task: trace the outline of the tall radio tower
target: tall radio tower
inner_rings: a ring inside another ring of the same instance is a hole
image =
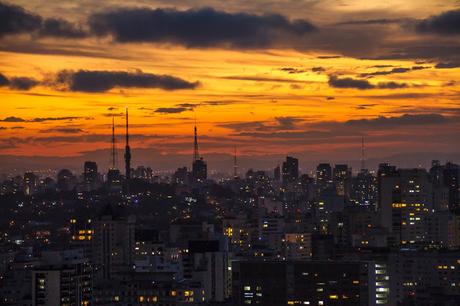
[[[126,185],[129,185],[129,181],[131,178],[131,153],[129,143],[129,131],[128,112],[128,108],[126,108],[126,115],[125,113],[126,119],[126,136],[125,155],[125,171],[126,179],[128,184]]]
[[[194,134],[194,149],[193,158],[193,162],[200,159],[198,143],[198,139],[197,130],[196,121],[195,119]]]
[[[114,121],[115,117],[113,115],[112,117],[112,139],[111,156],[112,165],[111,169],[116,169],[116,146],[115,129],[115,125]]]

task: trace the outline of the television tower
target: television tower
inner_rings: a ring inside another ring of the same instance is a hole
[[[131,153],[129,143],[129,131],[128,112],[128,108],[126,108],[126,137],[125,156],[125,174],[127,182],[127,186],[129,186],[129,181],[131,178]]]
[[[114,116],[112,116],[112,146],[111,150],[112,168],[110,169],[116,169],[116,146],[115,129]]]
[[[197,131],[196,121],[195,120],[194,133],[194,149],[193,158],[193,162],[200,159],[198,144],[198,140]]]

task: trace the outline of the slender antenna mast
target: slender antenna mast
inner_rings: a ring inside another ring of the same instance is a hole
[[[238,178],[237,167],[238,169],[237,160],[237,154],[236,145],[234,148],[234,164],[233,168],[234,172],[234,177],[235,179]]]
[[[112,150],[111,154],[112,160],[112,169],[115,169],[116,167],[116,146],[115,129],[115,125],[114,120],[115,116],[113,114],[112,119]]]
[[[364,140],[364,136],[362,136],[361,149],[361,170],[364,170],[365,168],[365,149]]]
[[[131,155],[129,143],[129,131],[128,112],[128,108],[126,108],[126,137],[125,156],[125,170],[126,180],[129,181],[131,177]]]
[[[196,118],[195,118],[194,135],[194,147],[193,162],[200,159],[199,153],[198,142],[197,128],[196,123]]]

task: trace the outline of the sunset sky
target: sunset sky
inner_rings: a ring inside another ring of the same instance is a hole
[[[0,156],[73,156],[109,149],[112,115],[116,115],[117,133],[122,134],[124,108],[129,107],[133,150],[151,149],[164,156],[191,155],[193,126],[196,119],[200,135],[200,151],[204,156],[222,153],[232,154],[235,146],[242,157],[291,154],[313,159],[359,159],[361,138],[365,136],[367,156],[376,158],[399,154],[431,153],[458,154],[460,143],[460,0],[397,0],[379,1],[357,0],[228,0],[200,0],[136,1],[132,0],[66,1],[22,0],[0,3]],[[133,164],[139,164],[134,153]],[[119,147],[124,145],[120,134]]]

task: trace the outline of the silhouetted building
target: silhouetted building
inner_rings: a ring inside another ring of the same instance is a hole
[[[460,166],[452,163],[447,163],[443,172],[444,185],[448,188],[449,192],[449,206],[450,210],[455,211],[460,211],[459,193],[460,193],[459,185],[460,171]]]
[[[351,185],[351,168],[347,167],[349,166],[345,164],[338,164],[334,166],[333,175],[333,180],[336,191],[337,194],[341,196],[349,197],[350,193]]]
[[[328,163],[322,163],[317,166],[316,173],[316,186],[317,184],[318,193],[320,193],[332,186],[332,169],[330,164]]]
[[[257,304],[266,306],[293,305],[346,305],[355,306],[360,305],[364,306],[371,305],[390,305],[388,295],[389,290],[388,281],[376,281],[381,269],[375,264],[371,262],[319,261],[235,261],[232,268],[233,278],[233,291],[234,305],[240,305]]]
[[[351,198],[355,201],[360,205],[370,205],[375,206],[376,201],[378,196],[377,185],[377,181],[375,176],[366,169],[362,169],[353,180]]]
[[[73,306],[82,305],[91,305],[92,291],[91,267],[87,259],[84,258],[79,250],[68,250],[60,252],[46,252],[42,255],[42,259],[32,272],[32,306],[65,305]]]
[[[93,223],[92,236],[92,253],[95,276],[99,279],[110,279],[114,273],[132,270],[133,259],[135,238],[135,216],[126,217],[110,205],[108,204]]]
[[[111,192],[120,192],[122,189],[122,177],[120,171],[117,169],[110,169],[107,174],[107,183],[108,187]]]
[[[39,182],[39,178],[32,172],[27,172],[24,174],[23,181],[23,191],[25,195],[30,195],[34,194],[37,190]]]
[[[173,182],[179,184],[186,184],[188,181],[188,177],[189,175],[187,167],[179,167],[175,172],[172,177]]]
[[[207,165],[203,158],[201,158],[199,159],[194,161],[193,163],[192,172],[193,179],[200,182],[204,182],[207,178]]]
[[[286,185],[294,182],[298,179],[299,175],[299,168],[298,159],[288,156],[282,166],[282,173],[283,185]]]
[[[281,169],[279,165],[278,166],[274,168],[274,180],[278,182],[279,180],[280,182],[281,176]]]
[[[425,217],[433,208],[433,188],[426,170],[422,169],[401,169],[395,170],[391,169],[391,172],[380,172],[380,178],[379,187],[380,199],[378,211],[380,216],[380,221],[381,225],[390,231],[396,244],[413,245],[426,243],[426,238]]]
[[[67,191],[72,190],[75,188],[77,181],[76,177],[73,174],[70,170],[66,169],[63,169],[58,172],[57,179],[57,188],[62,191]]]
[[[84,179],[85,183],[89,183],[90,184],[96,182],[98,178],[98,167],[96,162],[88,161],[87,160],[84,164]]]

